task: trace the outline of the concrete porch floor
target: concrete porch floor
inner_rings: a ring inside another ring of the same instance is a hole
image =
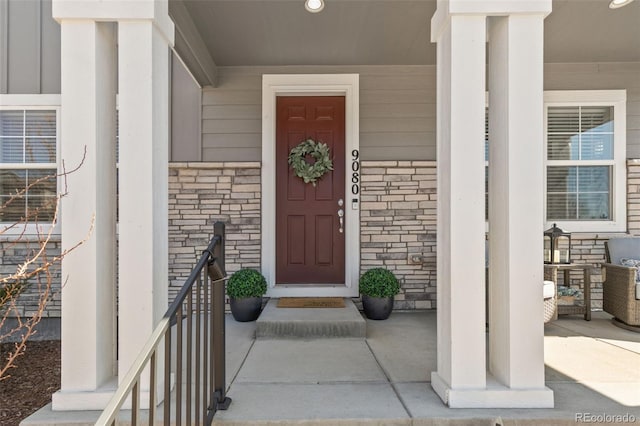
[[[255,339],[255,323],[237,323],[229,316],[227,322],[227,367],[228,395],[233,401],[228,411],[218,411],[214,420],[216,425],[271,425],[280,424],[303,425],[357,425],[368,424],[391,425],[576,425],[576,415],[607,416],[599,423],[590,418],[592,424],[615,424],[617,414],[640,423],[640,334],[620,329],[611,324],[609,314],[594,311],[593,321],[587,322],[580,316],[565,316],[545,326],[545,357],[547,386],[555,391],[555,409],[448,409],[429,386],[430,374],[436,367],[436,311],[430,312],[396,312],[386,321],[367,321],[367,339],[347,338],[287,339]],[[21,424],[26,425],[58,424],[86,424],[97,417],[97,413],[77,413],[76,421],[63,421],[61,416],[46,407]],[[58,421],[51,422],[52,414]]]

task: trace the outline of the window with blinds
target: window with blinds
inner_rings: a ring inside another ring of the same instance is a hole
[[[56,164],[57,129],[57,108],[39,109],[12,109],[2,108],[0,114],[0,222],[11,223],[22,221],[44,222],[51,221],[55,210],[57,193]]]
[[[485,151],[485,221],[488,221],[489,215],[489,169],[488,171],[489,163],[489,108],[485,106],[485,134],[484,132],[485,139],[485,143],[484,147]]]
[[[612,173],[614,165],[613,151],[614,147],[613,106],[579,107],[549,107],[547,117],[547,220],[610,220],[612,216]]]
[[[572,231],[624,231],[626,227],[626,139],[626,91],[557,91],[545,92],[546,130],[546,157],[545,184],[546,188],[545,217],[547,224],[555,222]]]

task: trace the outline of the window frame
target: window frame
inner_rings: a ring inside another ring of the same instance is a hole
[[[544,92],[544,139],[543,143],[544,161],[544,182],[543,219],[546,229],[551,227],[554,223],[561,228],[574,232],[625,232],[627,228],[626,139],[626,90],[554,90]],[[613,137],[613,160],[548,160],[548,111],[550,107],[567,107],[613,106]],[[549,166],[579,166],[611,166],[611,218],[607,220],[547,220],[547,171]]]
[[[5,169],[23,170],[32,169],[55,169],[57,174],[59,169],[60,159],[61,127],[61,96],[57,94],[0,94],[0,110],[20,110],[24,111],[35,110],[56,110],[56,156],[55,163],[1,163],[0,168]],[[57,221],[52,230],[52,226],[50,221],[35,222],[28,222],[24,225],[20,224],[10,229],[4,229],[15,222],[0,222],[0,239],[15,237],[22,235],[26,237],[35,236],[45,234],[50,232],[55,235],[59,235],[61,230],[61,222],[59,210]],[[61,182],[60,176],[56,180],[56,192],[59,193]]]

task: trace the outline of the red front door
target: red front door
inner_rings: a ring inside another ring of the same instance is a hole
[[[338,210],[346,211],[345,207],[339,205],[339,200],[344,200],[345,176],[345,97],[305,97],[277,97],[276,139],[276,284],[345,284],[345,233],[341,232]],[[307,138],[329,145],[334,170],[326,173],[313,185],[296,176],[288,164],[289,151]]]

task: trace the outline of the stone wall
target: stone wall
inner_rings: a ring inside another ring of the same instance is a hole
[[[361,208],[361,272],[380,265],[390,268],[401,281],[402,289],[396,300],[396,309],[436,309],[436,163],[431,161],[362,161]],[[170,297],[174,296],[188,276],[196,261],[212,236],[214,223],[219,220],[227,224],[226,261],[229,274],[243,267],[260,269],[261,243],[261,182],[259,162],[171,163],[169,170],[169,263]],[[593,284],[592,297],[594,308],[602,308],[602,280],[600,265],[604,260],[604,242],[609,238],[625,234],[599,233],[573,233],[572,238],[572,260],[578,263],[589,263],[593,265],[591,279]],[[627,160],[627,200],[628,234],[640,236],[640,160]],[[36,241],[25,238],[16,244],[14,238],[5,234],[0,241],[0,274],[10,274],[37,245]],[[45,313],[45,317],[60,317],[60,273],[58,267],[53,267],[53,297]],[[21,298],[20,313],[29,316],[36,308],[37,283],[34,281]],[[50,242],[46,250],[47,256],[52,257],[60,253],[60,243],[58,239]],[[582,282],[579,271],[571,276],[573,287]]]
[[[215,162],[205,163],[171,163],[169,171],[169,279],[171,300],[183,284],[213,235],[213,224],[218,220],[226,223],[226,269],[229,274],[243,268],[253,268],[260,269],[261,242],[260,219],[261,199],[260,162],[235,162],[231,163]]]
[[[50,298],[45,311],[42,317],[59,317],[61,313],[60,282],[61,282],[60,263],[55,261],[49,269],[50,279],[46,274],[42,274],[29,280],[27,286],[19,297],[17,305],[19,315],[23,317],[30,317],[37,312],[41,292],[45,290],[49,279],[51,285]],[[35,252],[40,249],[40,243],[37,237],[29,235],[18,236],[2,235],[0,241],[0,276],[5,277],[16,273],[17,268],[27,260],[32,258]],[[55,236],[49,242],[40,258],[28,270],[32,270],[44,262],[51,261],[60,254],[60,242],[59,237]]]
[[[362,174],[361,193],[361,272],[376,267],[386,267],[396,275],[401,284],[401,292],[395,299],[395,309],[430,309],[436,306],[436,163],[432,161],[363,161],[361,165]]]

